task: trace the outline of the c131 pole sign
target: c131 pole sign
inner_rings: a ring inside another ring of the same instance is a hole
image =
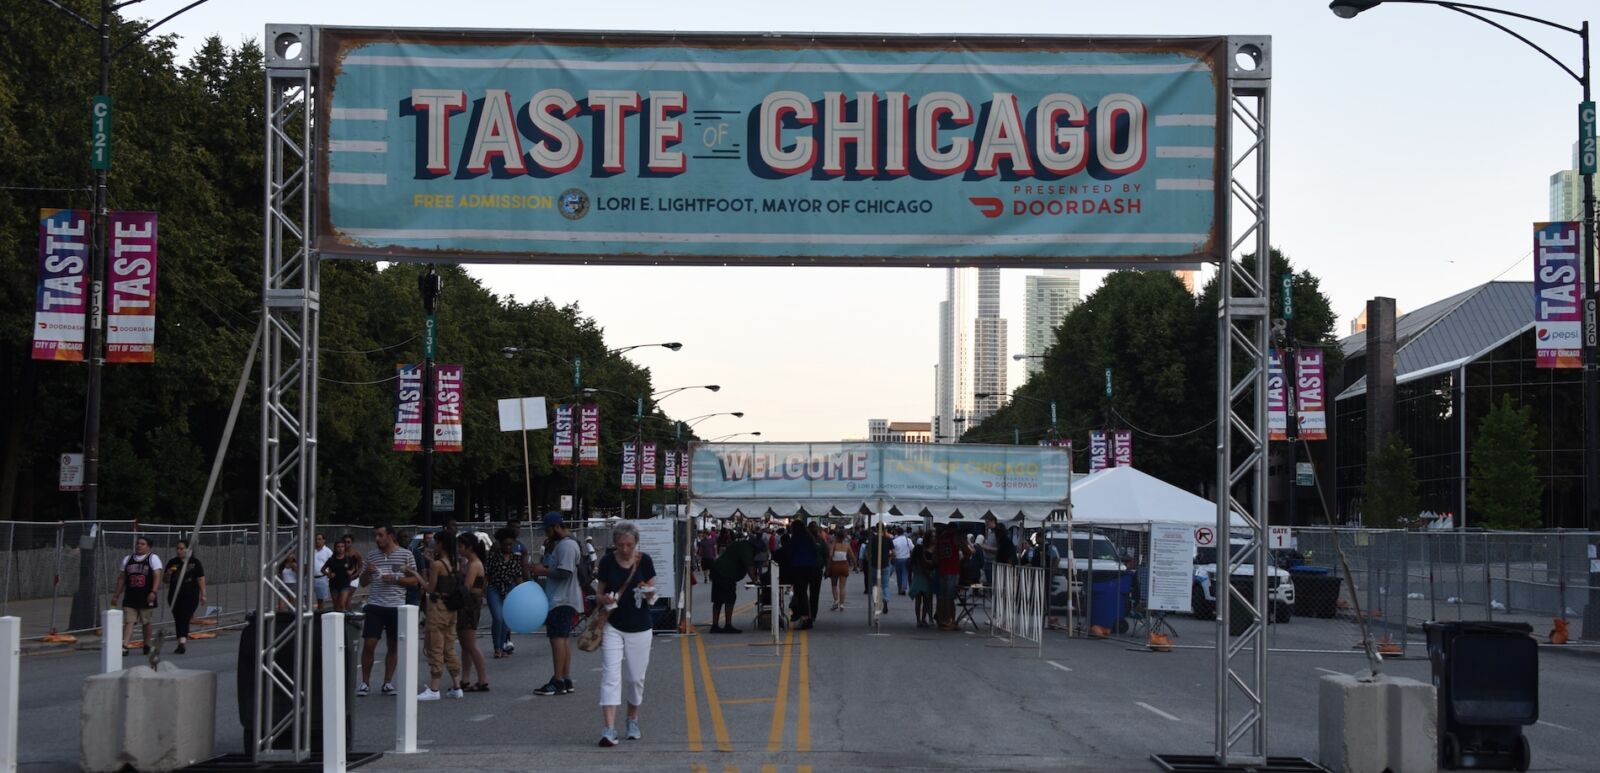
[[[1186,265],[1219,260],[1228,245],[1217,229],[1227,196],[1225,157],[1227,39],[690,34],[320,29],[318,118],[318,248],[326,256],[392,260],[463,259],[482,262],[744,263],[842,265]]]

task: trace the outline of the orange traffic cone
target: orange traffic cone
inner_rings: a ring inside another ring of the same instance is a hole
[[[1564,619],[1558,618],[1553,620],[1554,627],[1549,636],[1550,642],[1552,644],[1558,645],[1567,643],[1569,639],[1568,626],[1568,622]]]
[[[1402,650],[1399,644],[1392,641],[1391,636],[1387,633],[1378,641],[1377,650],[1381,655],[1397,655],[1401,654]]]
[[[1157,632],[1151,632],[1147,645],[1150,650],[1157,652],[1171,652],[1173,648],[1172,642],[1168,636]]]
[[[187,637],[191,640],[196,640],[213,639],[217,637],[216,631],[200,631],[198,632],[193,632]]]
[[[1096,625],[1091,625],[1090,630],[1090,635],[1095,637],[1104,638],[1111,637],[1112,633],[1108,628]]]

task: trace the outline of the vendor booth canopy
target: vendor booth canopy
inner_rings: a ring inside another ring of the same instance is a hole
[[[1196,526],[1214,526],[1217,522],[1217,504],[1181,489],[1131,467],[1114,467],[1100,471],[1076,481],[1072,493],[1072,522],[1078,525],[1141,525],[1152,522],[1178,523]],[[1231,518],[1231,525],[1242,527],[1246,524],[1236,511]]]
[[[1069,459],[1064,448],[954,444],[841,443],[739,443],[735,444],[696,444],[691,448],[690,512],[722,518],[734,517],[851,516],[881,512],[910,519],[929,517],[936,521],[980,521],[988,512],[1005,522],[1041,523],[1052,513],[1065,507]]]

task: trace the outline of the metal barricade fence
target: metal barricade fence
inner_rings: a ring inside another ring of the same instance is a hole
[[[997,563],[993,568],[994,591],[990,599],[991,636],[1003,631],[1008,638],[1019,639],[1035,643],[1042,654],[1043,634],[1046,610],[1046,580],[1044,568]]]

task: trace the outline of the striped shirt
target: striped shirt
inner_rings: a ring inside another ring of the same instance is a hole
[[[406,587],[399,582],[406,568],[416,569],[415,559],[410,551],[396,546],[388,553],[375,549],[367,553],[365,571],[373,572],[369,588],[367,604],[384,607],[399,607],[405,603]],[[391,579],[382,579],[386,574]]]

